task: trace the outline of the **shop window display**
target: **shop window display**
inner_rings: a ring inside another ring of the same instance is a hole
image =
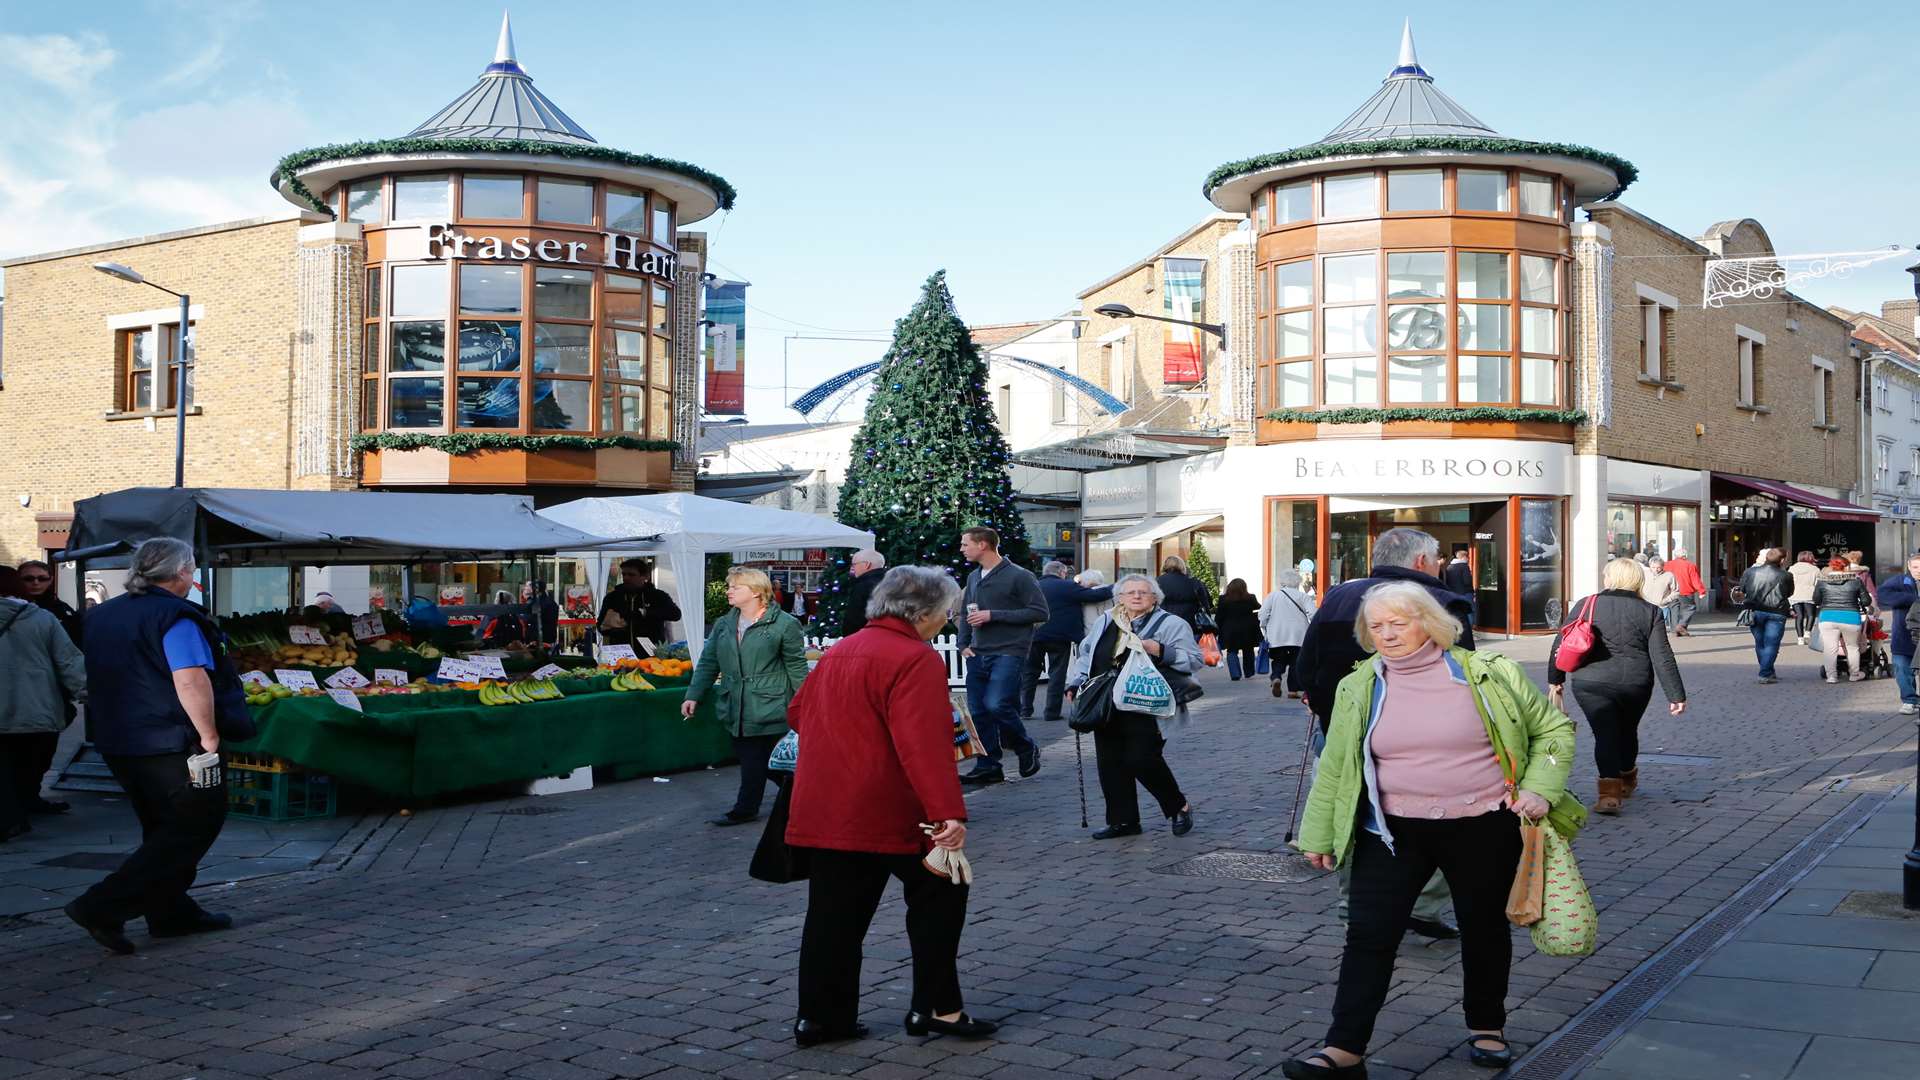
[[[1555,499],[1521,499],[1520,504],[1520,524],[1521,630],[1556,630],[1565,611],[1562,583],[1564,572],[1560,501]]]

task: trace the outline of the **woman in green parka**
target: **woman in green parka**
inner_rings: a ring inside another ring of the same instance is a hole
[[[1461,626],[1419,584],[1399,582],[1369,589],[1354,629],[1361,646],[1376,655],[1339,682],[1326,744],[1304,813],[1298,846],[1318,869],[1350,863],[1351,883],[1346,944],[1325,1049],[1282,1065],[1287,1078],[1365,1078],[1365,1056],[1378,1012],[1386,999],[1398,947],[1419,892],[1437,867],[1450,886],[1460,929],[1468,1055],[1473,1064],[1503,1069],[1513,1058],[1503,1034],[1512,942],[1504,910],[1521,854],[1520,818],[1545,819],[1569,836],[1586,813],[1564,790],[1574,754],[1574,725],[1507,657],[1453,647]]]
[[[730,735],[740,766],[740,788],[733,808],[710,823],[720,827],[746,824],[758,818],[768,775],[768,761],[773,748],[788,729],[787,708],[808,672],[800,622],[771,603],[773,591],[769,576],[757,569],[734,567],[728,571],[726,597],[732,609],[715,622],[696,663],[682,708],[683,717],[691,718],[709,688],[715,689],[715,715]]]

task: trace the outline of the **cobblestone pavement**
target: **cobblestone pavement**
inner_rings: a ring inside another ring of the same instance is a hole
[[[241,926],[210,938],[140,943],[137,957],[108,958],[52,910],[9,921],[0,932],[0,1076],[170,1078],[440,1076],[482,1078],[926,1076],[1256,1077],[1323,1035],[1342,938],[1330,874],[1292,883],[1167,874],[1167,867],[1207,852],[1281,852],[1300,762],[1303,710],[1212,672],[1190,736],[1168,747],[1170,762],[1196,807],[1196,831],[1176,840],[1160,825],[1139,838],[1093,843],[1080,825],[1072,736],[1051,724],[1044,772],[972,795],[969,849],[978,872],[961,965],[971,1011],[1006,1023],[996,1041],[975,1044],[904,1037],[908,958],[897,891],[883,905],[866,953],[865,1041],[797,1051],[788,1037],[804,887],[756,884],[743,873],[758,829],[714,830],[703,822],[731,796],[732,770],[690,773],[547,799],[470,804],[360,822],[316,868],[221,888],[204,902],[235,913]],[[1698,760],[1644,766],[1642,792],[1619,819],[1596,819],[1576,847],[1603,916],[1600,950],[1580,961],[1537,956],[1517,933],[1509,1032],[1521,1049],[1545,1037],[1863,793],[1882,797],[1911,775],[1916,734],[1887,681],[1825,686],[1810,651],[1787,648],[1779,685],[1758,687],[1745,634],[1728,626],[1677,643],[1693,701],[1687,715],[1670,719],[1657,700],[1643,728],[1643,752]],[[1485,1076],[1464,1061],[1455,948],[1408,942],[1370,1059],[1376,1078]],[[1542,675],[1545,641],[1493,643]],[[1592,762],[1580,760],[1574,782],[1590,797]],[[1089,781],[1096,826],[1101,797]]]

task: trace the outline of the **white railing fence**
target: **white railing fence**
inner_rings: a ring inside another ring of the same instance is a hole
[[[944,634],[932,639],[930,644],[941,656],[947,668],[949,686],[955,688],[965,687],[965,661],[961,655],[956,635]],[[838,641],[838,637],[820,637],[810,636],[805,640],[809,647],[824,650]],[[1046,681],[1050,674],[1050,665],[1043,669],[1041,680]]]

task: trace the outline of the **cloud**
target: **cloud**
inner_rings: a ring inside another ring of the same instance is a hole
[[[80,93],[86,90],[96,76],[115,62],[117,54],[97,34],[85,34],[76,38],[64,34],[24,35],[0,34],[0,55],[11,57],[15,68],[33,79],[67,93]]]

